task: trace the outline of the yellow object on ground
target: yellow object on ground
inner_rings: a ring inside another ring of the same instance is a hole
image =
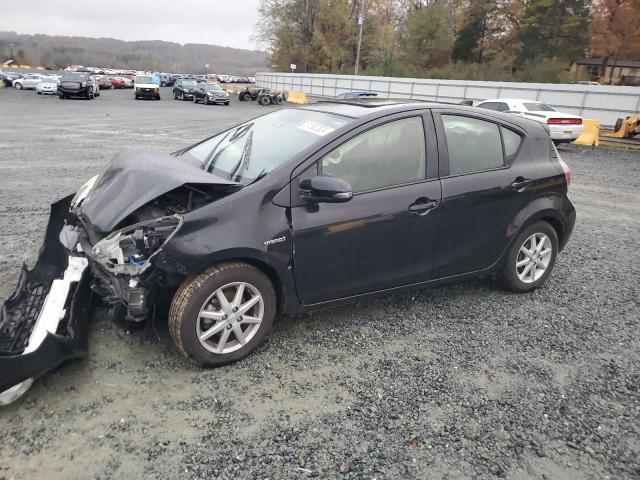
[[[287,97],[287,101],[291,103],[299,104],[303,105],[308,104],[308,99],[306,94],[302,92],[289,92]]]
[[[593,146],[599,146],[599,140],[600,122],[597,120],[587,119],[583,120],[584,129],[582,134],[575,140],[572,143],[580,145]]]
[[[612,133],[604,133],[603,136],[618,138],[630,138],[636,135],[640,134],[640,114],[635,114],[622,121],[620,128],[616,131]],[[620,122],[621,118],[617,121]]]

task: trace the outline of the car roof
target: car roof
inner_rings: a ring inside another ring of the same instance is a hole
[[[491,102],[505,102],[524,103],[541,103],[541,104],[545,103],[538,100],[525,99],[505,98],[497,98],[495,99],[490,99],[484,100],[480,103]]]
[[[299,108],[338,115],[363,120],[373,119],[379,116],[425,109],[443,109],[476,115],[481,114],[485,116],[492,117],[503,122],[517,125],[525,129],[532,126],[538,126],[539,122],[530,119],[496,111],[481,109],[475,106],[462,105],[453,103],[399,99],[375,98],[363,98],[361,99],[353,99],[321,101],[311,103]]]

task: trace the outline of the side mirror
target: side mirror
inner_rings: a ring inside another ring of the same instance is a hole
[[[309,179],[302,180],[299,185],[302,194],[302,198],[309,203],[342,203],[351,200],[353,196],[351,184],[339,178],[328,176],[316,176]]]

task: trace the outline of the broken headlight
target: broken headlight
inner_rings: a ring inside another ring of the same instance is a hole
[[[112,268],[119,266],[139,267],[144,268],[165,243],[171,239],[183,223],[181,216],[173,215],[135,224],[114,232],[107,237],[95,244],[92,250],[97,260],[106,266]]]

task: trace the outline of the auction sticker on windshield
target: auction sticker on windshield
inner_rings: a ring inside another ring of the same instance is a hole
[[[335,129],[329,126],[313,121],[307,121],[296,127],[300,129],[319,136],[325,136],[330,133],[334,131]]]

